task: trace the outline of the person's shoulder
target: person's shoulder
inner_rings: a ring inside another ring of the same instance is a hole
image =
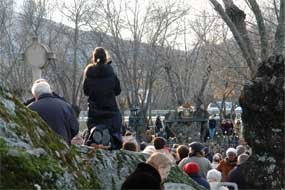
[[[109,64],[104,64],[104,65],[106,69],[107,71],[108,69],[108,73],[110,73],[112,75],[116,74],[114,72],[114,71],[113,67]]]
[[[73,109],[71,104],[63,99],[63,98],[56,97],[55,99],[61,104],[66,106],[67,107],[71,109]]]
[[[205,157],[203,157],[204,162],[205,162],[210,165],[211,165],[211,163],[209,159]]]
[[[94,68],[96,71],[95,65],[93,64],[88,64],[85,68],[84,72],[86,76],[90,76],[91,73],[94,72]]]
[[[37,102],[32,102],[28,105],[26,106],[30,109],[31,109],[35,108],[37,104]]]
[[[179,166],[182,167],[188,162],[189,162],[192,160],[188,157],[183,158],[179,163]]]

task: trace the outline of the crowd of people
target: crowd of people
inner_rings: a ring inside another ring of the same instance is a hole
[[[88,113],[87,128],[84,133],[79,134],[78,112],[62,97],[53,92],[48,82],[43,79],[39,79],[34,82],[31,90],[33,98],[24,103],[29,108],[37,113],[55,133],[62,137],[69,144],[87,145],[110,150],[117,150],[121,149],[127,151],[141,152],[149,156],[146,162],[139,163],[134,171],[127,177],[122,186],[122,189],[163,189],[163,181],[167,176],[172,166],[176,165],[190,177],[200,185],[207,189],[218,189],[222,190],[229,189],[220,182],[233,182],[240,189],[246,189],[247,185],[239,166],[247,160],[250,154],[243,145],[228,148],[223,156],[223,152],[217,152],[212,156],[209,152],[209,148],[199,142],[193,142],[189,144],[176,144],[171,147],[168,146],[168,142],[165,137],[162,123],[159,117],[156,122],[155,135],[150,133],[146,135],[143,142],[137,142],[136,136],[130,131],[126,131],[122,135],[122,117],[116,102],[116,97],[121,93],[120,83],[112,68],[110,59],[105,49],[99,47],[94,50],[92,63],[87,66],[83,74],[84,78],[83,87],[84,93],[88,98]],[[210,138],[213,138],[215,134],[216,122],[210,118],[209,123],[209,128]]]
[[[200,185],[206,189],[225,190],[235,187],[239,189],[247,189],[248,187],[241,170],[240,169],[240,165],[246,162],[251,153],[249,147],[244,145],[239,145],[236,147],[230,147],[224,152],[214,152],[214,155],[207,156],[206,154],[208,147],[200,142],[193,142],[188,145],[180,145],[176,144],[171,147],[169,147],[165,138],[161,137],[152,137],[152,140],[143,144],[138,144],[135,139],[135,137],[127,136],[124,141],[122,150],[141,152],[149,155],[149,159],[152,159],[152,156],[159,156],[161,161],[151,166],[155,168],[160,175],[161,179],[159,188],[157,181],[151,174],[141,169],[141,165],[139,164],[137,169],[127,178],[122,187],[122,189],[152,189],[156,183],[156,189],[163,189],[161,181],[166,178],[171,167],[176,165],[190,177]],[[141,175],[148,175],[142,178]]]

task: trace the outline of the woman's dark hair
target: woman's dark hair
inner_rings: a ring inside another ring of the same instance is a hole
[[[160,137],[155,137],[154,141],[153,142],[155,149],[158,150],[163,149],[166,144],[166,140],[164,138]]]
[[[180,161],[181,160],[186,157],[188,156],[189,152],[189,148],[185,145],[179,145],[177,149],[176,150],[179,156]]]
[[[107,55],[105,49],[101,47],[96,47],[93,52],[93,63],[102,64],[106,63],[107,59]]]
[[[137,144],[133,142],[124,142],[122,148],[124,150],[132,151],[136,152],[137,150]]]

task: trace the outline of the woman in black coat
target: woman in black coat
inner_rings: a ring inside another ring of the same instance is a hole
[[[111,65],[107,63],[107,55],[105,50],[100,47],[96,47],[93,53],[93,63],[88,65],[85,69],[84,74],[84,81],[83,85],[84,93],[88,98],[88,108],[89,106],[87,125],[89,130],[93,127],[97,125],[105,125],[109,127],[110,132],[115,139],[118,140],[119,145],[120,146],[114,149],[119,149],[121,145],[121,132],[122,120],[120,112],[117,105],[115,97],[121,93],[120,83]]]

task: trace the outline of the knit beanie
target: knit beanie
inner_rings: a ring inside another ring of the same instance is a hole
[[[191,162],[187,163],[187,164],[183,166],[183,171],[187,173],[189,175],[191,175],[198,174],[199,170],[199,167],[197,163],[193,162]]]

